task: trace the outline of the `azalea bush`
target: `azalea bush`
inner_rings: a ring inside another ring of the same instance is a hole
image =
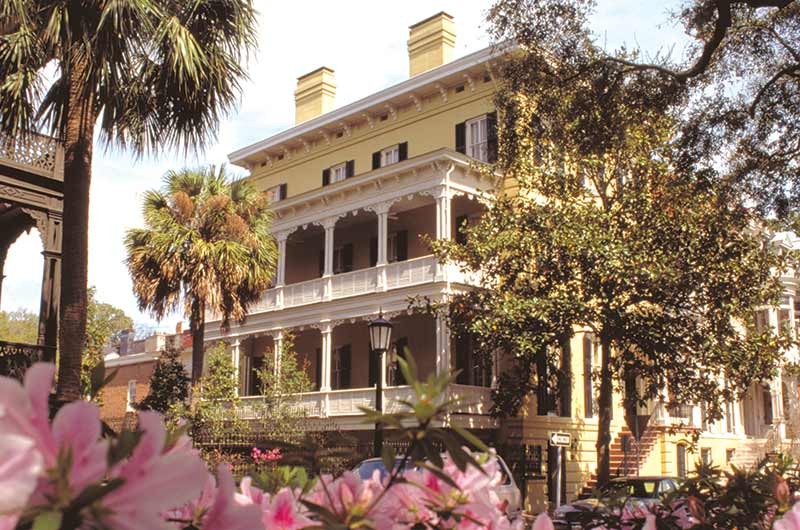
[[[457,428],[450,432],[435,426],[453,403],[443,400],[443,390],[453,377],[438,374],[419,382],[412,359],[402,367],[417,396],[406,404],[407,410],[390,415],[367,410],[368,420],[397,427],[397,434],[409,441],[408,450],[399,458],[388,448],[383,460],[392,473],[382,480],[379,473],[364,481],[349,471],[338,477],[323,475],[315,480],[289,468],[275,467],[273,477],[244,477],[237,486],[228,466],[222,464],[211,474],[183,428],[168,432],[158,412],[141,411],[138,429],[103,438],[97,405],[82,401],[66,404],[50,421],[48,401],[55,368],[50,364],[36,364],[28,370],[23,385],[11,378],[0,378],[0,530],[69,530],[81,528],[133,530],[238,530],[322,528],[417,528],[512,529],[493,487],[502,480],[498,464],[492,454],[470,452],[465,445],[486,449],[472,434]],[[443,454],[436,448],[441,443],[449,449]],[[413,459],[414,467],[403,465]]]

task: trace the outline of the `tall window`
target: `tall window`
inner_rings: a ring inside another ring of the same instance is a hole
[[[399,145],[395,145],[381,151],[381,167],[382,167],[399,162]]]
[[[466,122],[466,141],[467,155],[484,162],[488,162],[488,123],[487,116],[484,115]]]
[[[342,163],[335,166],[331,167],[331,183],[339,182],[345,180],[347,175],[346,170],[346,164]]]
[[[267,199],[269,204],[275,203],[285,199],[286,197],[286,193],[287,185],[284,183],[271,187],[266,190]]]
[[[129,380],[127,385],[126,408],[127,412],[131,412],[135,410],[136,398],[136,380]]]
[[[676,455],[677,473],[679,478],[685,478],[687,473],[686,464],[686,444],[678,444],[676,447],[677,454]]]
[[[346,389],[351,387],[351,345],[344,345],[334,350],[332,362],[332,385],[333,389]]]

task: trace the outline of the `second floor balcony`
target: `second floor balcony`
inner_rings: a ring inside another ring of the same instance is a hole
[[[368,172],[276,203],[274,230],[278,244],[279,258],[274,284],[250,310],[251,315],[363,295],[398,290],[435,282],[472,284],[474,279],[460,271],[457,266],[439,264],[430,249],[430,240],[462,238],[461,227],[474,222],[484,211],[497,185],[497,176],[481,171],[469,157],[446,149],[436,151]]]

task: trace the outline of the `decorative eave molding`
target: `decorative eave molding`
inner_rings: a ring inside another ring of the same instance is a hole
[[[228,157],[232,164],[244,165],[246,159],[269,149],[326,127],[340,128],[347,118],[363,118],[363,114],[369,114],[369,110],[378,108],[385,110],[385,105],[396,98],[401,97],[407,99],[412,92],[419,95],[422,89],[442,85],[441,81],[473,68],[485,64],[506,54],[513,49],[513,46],[490,46],[424,73],[420,74],[400,83],[340,108],[327,113],[258,142],[230,153]],[[441,92],[440,88],[435,90]]]
[[[426,193],[434,187],[447,185],[453,195],[464,195],[485,202],[491,199],[491,194],[485,190],[496,190],[501,177],[498,172],[491,176],[477,169],[475,160],[446,148],[432,152],[381,168],[280,201],[273,206],[276,218],[273,224],[273,231],[293,231],[302,226],[322,223],[326,218],[343,216],[359,210],[364,210],[380,202],[395,201],[414,194]],[[445,174],[452,169],[458,170],[448,179]]]

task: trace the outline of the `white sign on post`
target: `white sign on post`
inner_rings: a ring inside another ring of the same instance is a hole
[[[571,443],[571,434],[564,432],[550,432],[549,437],[550,445],[557,447],[569,447]]]

